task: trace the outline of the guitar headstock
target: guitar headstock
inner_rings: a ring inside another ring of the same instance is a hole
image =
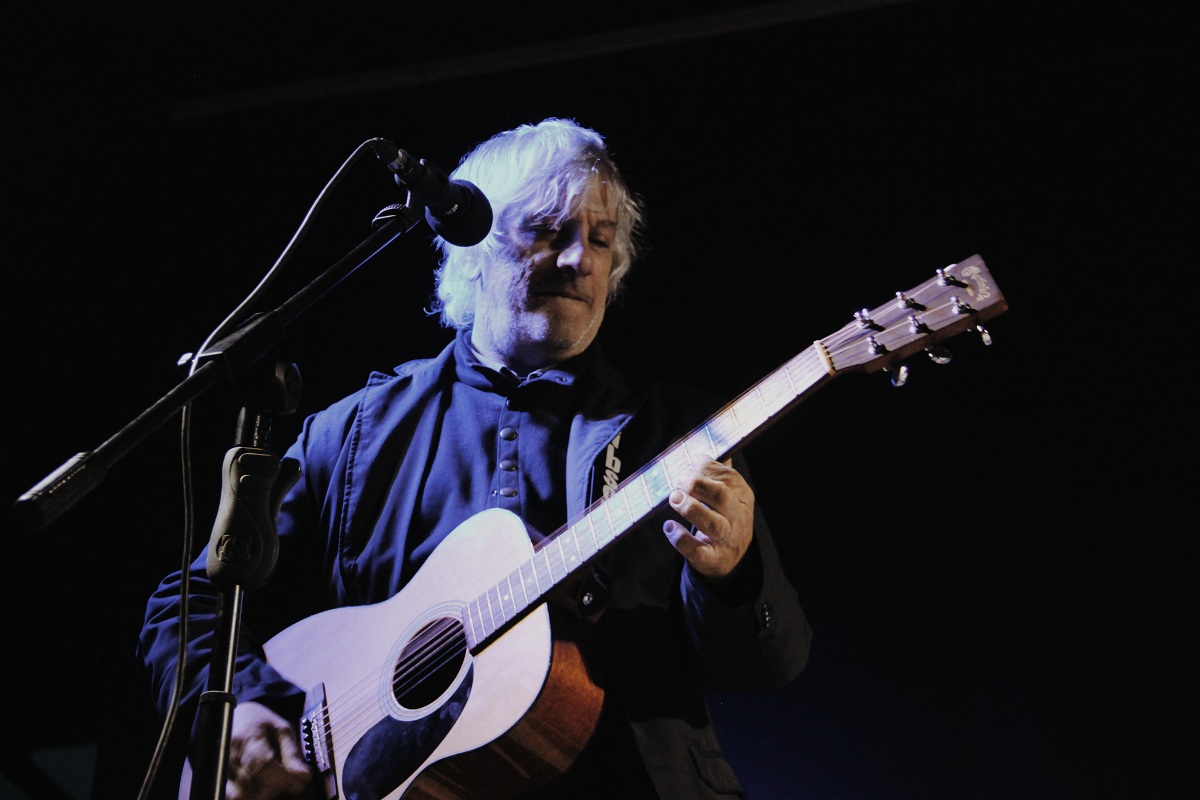
[[[895,299],[873,309],[865,309],[855,314],[855,320],[817,344],[828,369],[833,373],[854,370],[870,372],[879,370],[965,331],[978,328],[986,340],[987,334],[981,323],[1008,309],[1004,298],[981,257],[976,255],[937,271],[934,277],[905,292],[897,292]]]

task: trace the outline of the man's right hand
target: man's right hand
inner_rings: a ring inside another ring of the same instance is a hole
[[[238,704],[233,714],[226,794],[227,800],[271,800],[302,795],[312,782],[312,772],[303,758],[294,732],[288,721],[267,707],[255,702]],[[190,774],[185,774],[183,797],[190,786]]]

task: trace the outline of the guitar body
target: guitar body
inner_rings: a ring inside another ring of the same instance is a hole
[[[470,518],[447,536],[401,593],[379,604],[335,609],[310,617],[282,631],[264,645],[268,662],[288,679],[310,693],[302,728],[304,743],[325,787],[321,796],[347,800],[436,798],[440,800],[507,797],[537,787],[566,770],[592,736],[604,694],[590,680],[575,644],[552,639],[548,608],[542,603],[478,653],[471,655],[461,634],[467,601],[495,584],[495,576],[529,558],[533,549],[522,521],[508,511],[490,510]]]

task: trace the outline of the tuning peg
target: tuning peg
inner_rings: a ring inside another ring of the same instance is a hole
[[[957,315],[963,315],[973,313],[975,310],[970,304],[962,300],[957,296],[951,297],[952,312]]]
[[[944,269],[936,269],[937,283],[942,286],[953,286],[961,288],[966,288],[967,284],[951,274],[948,270],[957,265],[951,265]]]
[[[891,385],[896,388],[901,388],[906,384],[909,374],[909,368],[904,364],[898,364],[894,369],[890,366],[884,368],[884,372],[889,373]]]
[[[884,328],[874,321],[870,316],[869,309],[864,308],[859,311],[855,312],[853,316],[859,324],[860,328],[878,331],[884,330]]]
[[[986,346],[992,346],[993,342],[993,339],[989,332],[981,325],[975,326],[975,327],[980,336],[982,343]]]
[[[919,311],[926,310],[926,306],[909,297],[903,292],[896,292],[897,306],[901,308],[913,309]]]
[[[932,346],[924,349],[932,362],[939,365],[945,365],[951,363],[953,359],[951,352],[947,348],[940,346]]]
[[[928,334],[932,332],[928,325],[915,314],[909,317],[909,324],[911,333],[916,334]]]

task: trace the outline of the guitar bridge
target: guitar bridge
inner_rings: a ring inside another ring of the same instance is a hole
[[[307,693],[305,710],[300,719],[299,728],[303,757],[316,771],[324,789],[320,796],[328,800],[334,800],[338,795],[333,760],[332,732],[330,728],[324,683],[309,689]]]

